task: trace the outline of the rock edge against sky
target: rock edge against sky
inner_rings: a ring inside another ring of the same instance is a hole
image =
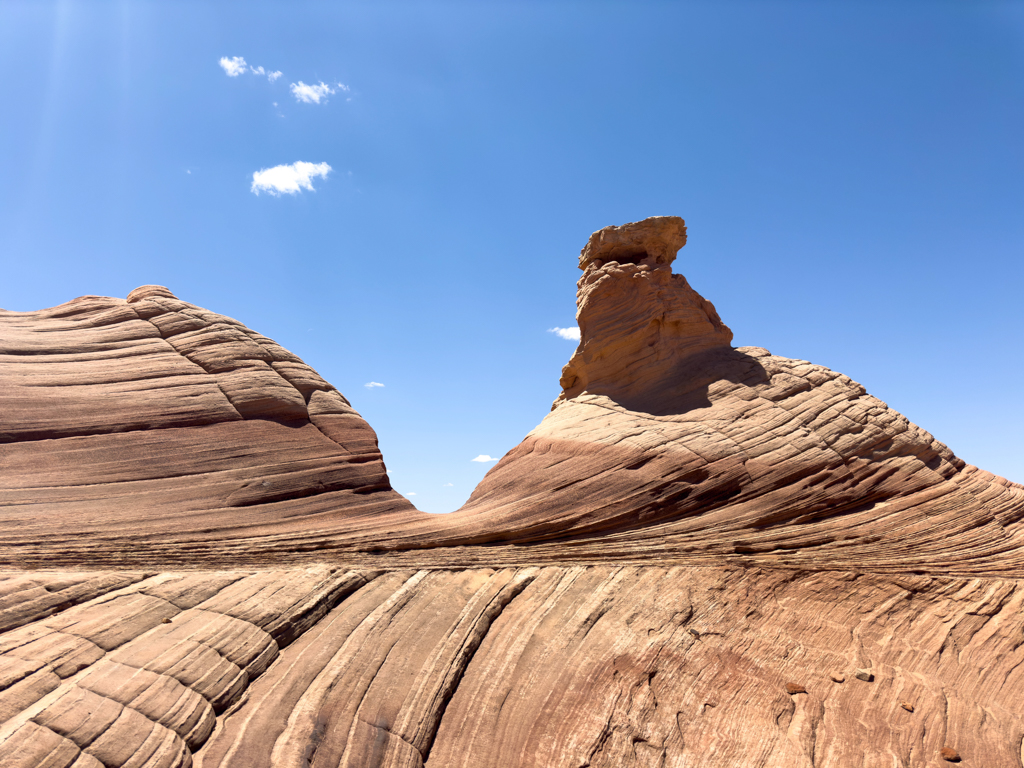
[[[1022,765],[1024,487],[965,464],[941,443],[841,374],[754,347],[732,348],[732,330],[671,266],[687,235],[682,218],[657,217],[596,232],[582,251],[577,305],[582,341],[561,375],[562,392],[544,421],[490,471],[463,508],[446,516],[425,515],[391,489],[374,432],[338,391],[294,355],[238,322],[181,301],[165,288],[145,285],[124,299],[84,297],[41,312],[0,312],[0,560],[9,570],[0,583],[0,765],[27,766],[677,766]]]

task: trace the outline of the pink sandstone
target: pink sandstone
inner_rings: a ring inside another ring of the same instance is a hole
[[[145,285],[122,300],[87,296],[39,313],[0,312],[0,468],[0,591],[0,766],[24,768],[382,766],[411,768],[936,765],[1023,766],[1024,734],[1024,487],[964,464],[949,449],[840,373],[750,347],[737,349],[716,310],[670,266],[687,238],[682,218],[659,217],[595,232],[581,253],[578,309],[581,343],[562,373],[562,393],[540,425],[490,471],[463,509],[446,516],[425,516],[391,489],[373,431],[340,393],[294,355],[236,321],[178,300],[166,288]]]

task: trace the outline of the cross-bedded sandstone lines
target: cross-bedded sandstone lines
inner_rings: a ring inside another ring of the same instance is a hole
[[[730,768],[966,765],[1024,767],[1024,487],[964,464],[949,449],[840,373],[753,347],[733,348],[730,328],[670,265],[686,234],[681,218],[661,217],[596,232],[581,255],[578,309],[582,343],[562,373],[562,393],[539,426],[493,468],[462,509],[444,517],[420,513],[391,489],[373,431],[330,384],[277,344],[232,320],[177,300],[163,287],[138,288],[127,300],[86,297],[37,313],[0,312],[0,564],[26,570],[0,574],[0,768]]]
[[[1021,576],[1024,571],[1024,487],[966,465],[946,447],[848,377],[812,363],[778,357],[758,347],[731,348],[732,335],[711,304],[670,268],[676,251],[685,241],[685,226],[677,217],[659,217],[594,233],[582,254],[577,308],[582,342],[562,373],[563,391],[542,423],[492,469],[463,508],[443,522],[475,541],[530,543],[557,541],[560,558],[735,564]],[[552,550],[538,545],[530,553],[539,562]]]
[[[291,353],[232,319],[178,301],[164,289],[153,286],[135,290],[126,300],[87,296],[49,310],[26,313],[0,312],[0,558],[10,566],[47,565],[55,557],[64,563],[116,566],[133,561],[192,564],[206,557],[223,562],[251,545],[265,561],[267,551],[312,548],[328,532],[346,527],[339,520],[371,516],[392,522],[418,512],[390,486],[373,431],[340,393]]]
[[[563,391],[550,414],[491,470],[462,509],[447,516],[424,515],[391,489],[373,431],[335,389],[290,352],[237,322],[178,300],[162,287],[140,287],[125,300],[85,297],[40,313],[0,313],[0,462],[0,562],[21,567],[78,564],[94,567],[244,567],[329,561],[351,567],[429,568],[581,562],[720,564],[1012,576],[1024,575],[1024,487],[963,464],[948,448],[841,373],[754,347],[731,348],[732,333],[711,305],[670,268],[686,227],[677,217],[657,217],[595,233],[582,252],[578,299],[581,344],[562,373]]]
[[[0,635],[0,765],[33,768],[198,766],[202,768],[385,767],[503,768],[666,766],[761,766],[940,765],[942,749],[956,750],[966,765],[1018,765],[1024,721],[1017,696],[1024,682],[1024,594],[1018,581],[722,568],[596,566],[356,573],[319,568],[272,572],[135,574],[131,584]],[[0,586],[29,589],[12,573]],[[51,574],[53,587],[80,576]]]
[[[168,768],[192,765],[191,753],[205,743],[214,729],[216,716],[240,702],[251,680],[263,673],[285,647],[318,621],[345,596],[373,578],[373,573],[340,572],[325,567],[289,572],[134,575],[131,586],[111,590],[92,600],[0,634],[0,766],[52,767],[139,766]],[[0,581],[15,594],[28,589],[19,575]],[[52,585],[66,579],[51,573]]]
[[[947,448],[846,377],[810,363],[769,356],[764,350],[748,348],[727,353],[745,359],[735,363],[736,380],[720,379],[712,386],[707,407],[662,416],[627,409],[607,396],[586,393],[562,403],[488,474],[464,508],[453,516],[515,542],[536,542],[530,551],[540,562],[556,550],[561,557],[705,563],[737,563],[823,568],[1020,575],[1024,566],[1024,488],[959,461]]]

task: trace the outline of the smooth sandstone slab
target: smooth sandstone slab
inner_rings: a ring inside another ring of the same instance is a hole
[[[71,762],[81,752],[109,765],[288,766],[498,766],[803,765],[938,765],[942,748],[955,748],[968,765],[1014,765],[1024,728],[1018,692],[1024,684],[1024,593],[1018,580],[758,569],[639,566],[552,566],[541,568],[393,572],[367,576],[362,586],[335,598],[323,618],[295,640],[264,673],[246,682],[244,697],[215,718],[211,701],[172,675],[120,665],[115,656],[166,648],[173,636],[140,634],[0,725],[0,762],[19,766],[42,745]],[[189,625],[190,608],[162,627],[173,633]],[[37,735],[29,750],[24,733],[37,726],[63,740]],[[224,652],[251,654],[244,639]],[[226,656],[217,661],[208,657],[212,675]]]

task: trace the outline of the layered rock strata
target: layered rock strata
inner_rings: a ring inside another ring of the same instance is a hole
[[[677,249],[685,243],[685,226],[677,217],[660,217],[596,232],[581,254],[577,312],[582,342],[563,372],[561,393],[548,417],[493,468],[450,522],[491,541],[560,542],[559,551],[599,558],[655,559],[705,563],[729,562],[803,567],[1020,575],[1024,570],[1024,487],[965,464],[942,444],[846,376],[809,362],[778,357],[759,347],[731,348],[732,335],[711,304],[670,268]]]
[[[734,349],[730,329],[671,265],[687,234],[681,218],[660,217],[595,232],[581,254],[578,315],[582,335],[551,413],[487,475],[463,509],[446,516],[425,516],[391,490],[374,434],[338,391],[280,346],[235,321],[177,300],[164,288],[145,286],[124,300],[86,297],[41,313],[0,313],[0,562],[12,570],[0,573],[0,768],[27,768],[371,768],[852,766],[1024,766],[1024,554],[1024,487],[963,464],[950,450],[840,373],[753,347]]]
[[[595,232],[582,254],[578,301],[581,344],[566,367],[552,413],[493,468],[461,510],[448,516],[423,515],[390,488],[374,433],[339,393],[293,354],[238,322],[174,299],[165,288],[143,287],[124,300],[86,297],[40,313],[0,313],[0,460],[0,564],[47,566],[54,561],[110,567],[189,567],[317,562],[325,557],[355,567],[432,567],[449,564],[509,566],[572,561],[772,565],[1017,576],[1024,566],[1024,488],[961,462],[949,449],[841,373],[755,348],[731,348],[732,335],[711,304],[670,269],[677,248],[685,242],[685,225],[675,216]]]
[[[321,531],[344,527],[342,520],[368,515],[387,519],[419,514],[391,489],[374,432],[339,392],[296,356],[237,321],[178,300],[165,288],[147,285],[132,292],[126,300],[86,296],[49,310],[28,313],[0,312],[0,557],[8,565],[45,564],[54,559],[115,566],[124,560],[188,564],[252,547],[264,553],[275,548],[300,550]]]
[[[1024,717],[1018,694],[1024,684],[1024,646],[1020,643],[1024,592],[1017,581],[741,568],[554,566],[540,568],[370,572],[314,568],[288,571],[126,574],[132,585],[0,635],[0,765],[13,768],[95,768],[117,766],[229,768],[357,767],[422,768],[749,766],[945,765],[942,749],[955,749],[966,766],[1019,766]]]

